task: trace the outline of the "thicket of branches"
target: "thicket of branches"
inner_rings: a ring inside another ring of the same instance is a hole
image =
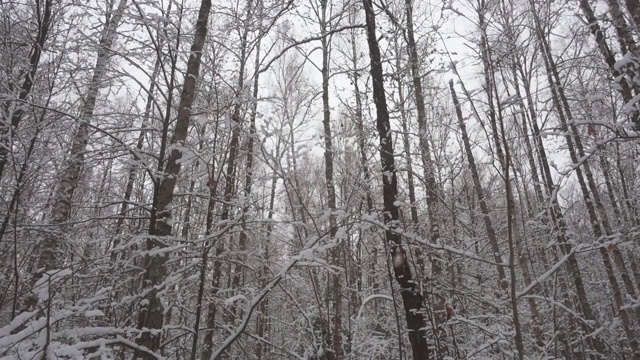
[[[140,1],[0,0],[0,359],[636,359],[640,358],[640,145],[640,46],[640,5],[637,0],[551,1],[517,0],[386,1],[366,0],[242,0],[234,2],[175,0]]]

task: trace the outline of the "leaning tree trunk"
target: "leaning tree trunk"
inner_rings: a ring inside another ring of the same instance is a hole
[[[389,244],[395,277],[400,287],[413,355],[413,359],[429,359],[429,351],[427,343],[425,329],[426,325],[423,306],[423,298],[415,284],[407,257],[402,245],[402,239],[399,233],[399,209],[396,203],[398,189],[390,121],[384,89],[384,82],[380,51],[376,34],[374,9],[372,0],[363,0],[366,19],[367,36],[371,66],[371,74],[373,85],[373,96],[376,107],[377,126],[380,142],[379,148],[383,185],[384,223],[386,227],[385,234],[386,240]]]
[[[411,152],[409,128],[409,117],[405,108],[404,80],[402,75],[399,73],[396,79],[398,94],[398,109],[400,113],[400,120],[402,128],[402,139],[403,149],[405,153],[407,184],[410,203],[411,225],[411,231],[415,231],[419,223],[418,213],[416,203],[416,199],[414,181],[414,174],[412,157]],[[416,276],[420,282],[425,278],[425,258],[421,244],[417,244],[415,247]],[[396,71],[400,71],[402,66],[401,57],[396,57]],[[394,43],[397,53],[401,53],[399,39],[396,39]]]
[[[34,275],[33,280],[34,285],[46,272],[60,268],[66,255],[64,240],[66,225],[71,212],[73,194],[78,185],[81,169],[84,163],[84,155],[89,136],[89,125],[94,112],[97,96],[105,73],[111,47],[117,35],[116,30],[119,24],[126,6],[127,0],[120,0],[118,7],[103,31],[98,47],[98,52],[93,75],[82,108],[78,128],[74,134],[69,154],[59,174],[59,183],[53,196],[51,211],[48,221],[51,227],[40,244],[40,252],[37,262],[38,273]],[[26,309],[33,307],[37,299],[30,295],[26,300],[24,305]]]
[[[127,181],[123,197],[117,217],[111,248],[110,261],[116,261],[122,252],[118,248],[120,244],[123,228],[128,208],[133,192],[133,187],[136,179],[137,167],[135,164],[130,165],[127,171]],[[155,81],[159,72],[160,66],[160,59],[158,58],[154,67],[151,79],[144,113],[141,124],[140,130],[136,144],[136,150],[138,153],[142,150],[144,143],[144,136],[147,131],[148,121],[151,115],[155,91]],[[138,161],[136,153],[132,157],[132,161]]]
[[[435,167],[431,155],[431,151],[428,138],[425,103],[420,62],[418,54],[414,31],[413,16],[413,0],[405,0],[406,28],[408,51],[417,114],[419,145],[424,174],[424,180],[426,191],[427,213],[430,225],[431,236],[430,241],[435,244],[441,240],[441,235],[438,209],[441,208],[438,193],[438,188],[435,177]],[[447,315],[445,311],[445,299],[441,288],[444,257],[438,251],[431,251],[432,265],[431,281],[421,286],[425,299],[434,301],[432,312],[433,318],[431,322],[435,328],[436,357],[443,356],[447,353],[446,333],[443,326],[447,319]],[[419,258],[417,263],[421,264],[424,260]],[[422,254],[416,253],[416,257]]]
[[[621,49],[623,53],[630,52],[637,58],[640,53],[636,41],[630,28],[628,25],[623,11],[618,0],[607,0],[611,13],[612,19],[616,32],[621,43]]]
[[[498,286],[504,290],[508,284],[502,258],[500,254],[499,244],[496,232],[491,219],[490,210],[485,198],[485,192],[482,186],[479,173],[471,146],[471,142],[464,122],[460,104],[453,85],[453,80],[450,80],[449,85],[451,94],[453,101],[464,146],[475,192],[478,198],[478,202],[482,216],[490,246],[493,253],[495,263],[498,276]]]
[[[552,95],[562,130],[566,134],[565,138],[570,157],[575,167],[576,175],[595,236],[600,239],[605,235],[610,235],[608,228],[608,220],[602,210],[599,215],[604,216],[599,220],[594,204],[594,200],[599,203],[598,194],[589,165],[587,161],[579,161],[579,159],[585,159],[580,138],[574,125],[569,106],[556,65],[550,50],[550,45],[544,37],[540,26],[539,19],[535,16],[537,35],[540,44]],[[623,300],[619,285],[614,273],[609,254],[604,247],[600,247],[600,253],[605,267],[605,271],[612,290],[615,306],[622,322],[623,327],[636,353],[638,344],[633,340],[636,336],[633,332],[628,312],[623,307]],[[623,264],[619,269],[625,279],[626,269]],[[591,195],[588,190],[592,190]],[[587,188],[587,180],[589,184]]]
[[[629,12],[632,16],[633,21],[635,25],[636,35],[640,32],[640,1],[638,0],[625,0],[625,3],[627,8]]]
[[[553,182],[550,165],[541,135],[542,132],[539,126],[535,112],[534,102],[530,82],[526,77],[521,66],[519,68],[527,101],[527,105],[529,112],[533,138],[533,145],[536,150],[540,166],[541,181],[544,186],[545,193],[544,194],[549,203],[546,207],[546,211],[548,215],[557,246],[563,255],[568,256],[567,263],[567,272],[575,287],[575,293],[578,299],[578,304],[577,308],[581,309],[587,319],[593,316],[593,311],[586,294],[586,291],[577,259],[575,254],[571,253],[571,246],[568,241],[567,226],[563,213],[555,196],[558,186]],[[599,338],[593,340],[595,349],[603,349]],[[562,276],[560,285],[566,292],[565,280]]]
[[[534,156],[533,148],[529,137],[526,110],[518,82],[518,77],[514,57],[514,61],[511,67],[515,91],[518,102],[522,123],[521,128],[527,155],[527,160],[530,167],[530,172],[533,182],[534,191],[536,195],[536,202],[534,207],[531,203],[527,204],[529,211],[529,218],[535,213],[544,202],[540,179],[538,175],[538,171]],[[537,345],[539,349],[543,349],[544,345],[544,335],[541,328],[541,322],[537,302],[533,299],[528,299],[529,308],[532,314],[533,330]],[[530,265],[525,258],[524,249],[521,242],[519,242],[518,258],[523,272],[524,285],[528,287],[532,283]],[[523,186],[526,192],[527,187]]]
[[[180,145],[184,145],[187,135],[190,121],[191,109],[196,92],[196,84],[199,74],[202,52],[207,33],[207,27],[211,5],[211,0],[202,0],[195,28],[195,35],[191,49],[191,53],[187,65],[187,70],[183,87],[174,131],[171,141],[173,149],[167,159],[164,175],[159,187],[155,211],[157,216],[154,227],[150,229],[150,236],[146,241],[146,251],[156,250],[153,255],[146,255],[141,266],[145,269],[143,280],[147,290],[145,297],[146,303],[140,310],[137,321],[138,329],[145,329],[137,340],[138,344],[152,351],[156,351],[160,346],[160,333],[163,323],[163,305],[158,296],[159,288],[166,275],[166,264],[169,254],[160,250],[167,246],[163,238],[169,237],[173,231],[170,221],[171,212],[170,207],[174,194],[177,179],[181,166],[182,153],[179,149]],[[151,359],[150,355],[145,352],[137,351],[134,357],[141,357],[145,359]]]
[[[533,141],[532,145],[536,152],[540,169],[540,180],[544,190],[544,196],[538,199],[541,205],[545,203],[545,199],[548,199],[549,204],[544,206],[545,211],[552,227],[552,231],[556,238],[557,247],[565,255],[569,254],[567,261],[567,265],[569,277],[573,280],[580,307],[584,309],[590,310],[591,308],[586,295],[585,290],[577,260],[575,254],[571,254],[571,247],[567,242],[567,226],[555,194],[557,190],[557,185],[554,185],[551,173],[550,166],[545,147],[542,141],[541,130],[538,124],[537,116],[535,112],[534,98],[531,89],[531,80],[525,73],[524,68],[520,61],[516,58],[515,66],[519,73],[523,83],[524,94],[526,101],[532,133]],[[560,277],[560,287],[566,293],[568,286],[564,277]],[[541,252],[543,264],[548,269],[545,253]],[[517,79],[517,75],[514,75],[514,79]]]

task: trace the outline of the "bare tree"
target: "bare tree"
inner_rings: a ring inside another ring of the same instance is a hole
[[[400,286],[409,334],[414,359],[429,359],[429,351],[424,329],[426,324],[423,309],[423,297],[416,289],[407,255],[402,246],[402,238],[398,231],[400,218],[397,203],[397,181],[393,146],[391,134],[391,129],[384,88],[384,82],[381,57],[376,32],[375,15],[372,0],[363,0],[366,19],[366,26],[370,57],[371,75],[373,83],[374,101],[376,106],[377,126],[380,142],[380,156],[383,186],[385,236],[392,261],[396,280]]]
[[[145,301],[140,310],[137,323],[139,329],[143,331],[138,340],[139,344],[152,351],[158,350],[160,343],[160,334],[158,330],[162,329],[163,321],[163,305],[158,295],[159,291],[166,276],[166,264],[170,253],[161,250],[168,246],[167,240],[172,235],[171,216],[171,207],[178,174],[180,172],[182,152],[178,147],[174,146],[167,160],[163,178],[158,189],[158,199],[155,209],[157,218],[150,229],[149,236],[145,244],[147,252],[156,249],[155,254],[145,256],[143,266],[145,270],[143,279],[146,290]],[[211,0],[202,0],[197,18],[195,35],[191,49],[185,80],[182,90],[175,129],[171,141],[171,145],[181,145],[186,139],[190,122],[192,107],[196,93],[196,82],[199,75],[203,48],[207,34],[207,28],[211,6]],[[152,358],[148,353],[139,351],[133,356],[144,358]]]
[[[90,122],[93,115],[99,90],[103,81],[112,45],[117,35],[117,29],[124,14],[127,2],[126,0],[121,0],[114,12],[105,24],[100,41],[98,45],[96,62],[94,67],[92,79],[87,90],[78,125],[73,137],[68,156],[59,175],[58,185],[53,197],[49,222],[52,228],[41,242],[37,268],[39,272],[34,275],[34,284],[45,274],[51,271],[59,270],[65,257],[65,250],[64,235],[66,224],[69,219],[72,206],[72,200],[74,192],[78,185],[81,169],[84,163],[85,150],[89,139]],[[31,308],[36,305],[37,299],[30,295],[25,301],[25,310]]]

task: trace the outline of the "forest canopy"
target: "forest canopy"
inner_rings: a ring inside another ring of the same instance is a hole
[[[205,0],[0,0],[0,359],[230,359],[373,360],[396,359],[640,359],[640,11],[638,0],[236,0],[229,2]]]

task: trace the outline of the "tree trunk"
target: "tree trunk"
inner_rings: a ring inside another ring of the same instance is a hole
[[[69,219],[71,212],[73,194],[78,185],[81,170],[84,163],[84,155],[89,136],[89,125],[95,108],[96,100],[105,73],[111,47],[117,35],[116,31],[126,6],[127,0],[120,0],[118,7],[102,33],[98,48],[98,52],[94,72],[85,97],[79,120],[79,125],[72,139],[71,147],[67,158],[59,174],[59,183],[53,197],[50,215],[48,221],[52,227],[47,233],[40,244],[40,254],[38,258],[36,267],[40,272],[33,277],[33,284],[45,273],[59,268],[66,255],[64,240],[66,228],[65,224]],[[29,308],[35,305],[35,298],[30,296],[26,299],[25,307]]]
[[[470,140],[468,134],[463,118],[461,107],[454,88],[453,80],[450,79],[449,86],[455,109],[467,159],[473,183],[474,190],[478,197],[478,202],[487,235],[496,264],[504,264],[501,256],[496,233],[491,220],[489,207],[485,200],[485,192],[482,186],[479,173],[473,153]],[[496,269],[498,273],[498,285],[501,289],[505,290],[508,284],[503,265],[496,265]]]
[[[435,243],[440,240],[440,232],[438,220],[438,207],[439,201],[437,185],[435,178],[435,170],[433,162],[431,158],[431,151],[428,140],[425,103],[422,84],[422,77],[413,27],[413,9],[412,4],[413,0],[405,0],[405,3],[408,49],[417,112],[420,152],[424,169],[425,183],[427,194],[426,200],[427,200],[428,213],[431,231],[431,242]],[[435,256],[432,264],[433,278],[436,282],[443,270],[440,256]],[[442,322],[447,316],[443,313],[444,303],[436,305],[440,316],[438,322]],[[437,290],[438,285],[434,283],[428,285],[429,287],[434,286]]]
[[[269,250],[270,240],[272,233],[272,221],[274,212],[275,198],[277,182],[277,178],[273,177],[271,187],[269,198],[269,209],[267,217],[268,221],[267,223],[266,242],[264,245],[263,258],[264,263],[261,269],[261,277],[263,280],[262,284],[263,288],[267,286],[269,273]],[[257,324],[257,336],[264,339],[267,333],[268,305],[268,298],[265,298],[260,304],[258,313],[256,318]],[[262,359],[264,353],[266,349],[265,345],[261,341],[256,348],[256,356],[258,360]]]
[[[407,165],[407,185],[409,194],[412,231],[416,231],[419,224],[413,174],[413,166],[411,152],[409,128],[409,121],[407,113],[405,109],[405,103],[406,99],[404,93],[403,77],[400,72],[397,76],[397,83],[400,117],[402,129],[402,134],[403,144]],[[422,283],[426,275],[425,270],[425,257],[422,250],[422,244],[415,244],[416,278]],[[401,57],[396,57],[396,71],[399,72],[402,66]],[[398,43],[398,39],[396,39],[395,44],[397,54],[401,52]]]
[[[131,197],[133,193],[133,188],[136,177],[136,166],[132,164],[127,171],[127,181],[123,198],[117,217],[113,240],[111,246],[112,250],[110,256],[110,261],[116,261],[121,251],[115,250],[119,245],[121,240],[122,228],[124,224],[125,217]],[[144,113],[136,145],[136,150],[138,153],[142,150],[144,143],[144,135],[147,131],[148,123],[152,110],[153,101],[155,93],[155,87],[156,79],[159,73],[160,67],[160,60],[158,57],[155,64],[151,79]],[[132,159],[134,161],[138,160],[135,155]]]
[[[170,221],[171,207],[178,175],[181,167],[180,161],[182,154],[178,146],[174,146],[167,160],[163,178],[159,187],[156,208],[157,219],[154,227],[150,229],[150,236],[146,241],[146,251],[156,250],[154,255],[145,255],[142,266],[145,270],[143,277],[144,284],[149,289],[145,297],[146,305],[141,307],[137,321],[138,329],[149,329],[153,331],[143,331],[136,342],[152,351],[157,351],[160,345],[160,335],[163,323],[163,305],[158,296],[159,291],[158,287],[163,282],[167,272],[166,265],[169,254],[160,250],[168,245],[163,238],[171,236],[172,228]],[[211,0],[202,0],[200,6],[195,28],[195,35],[191,49],[191,53],[187,65],[187,70],[182,91],[174,132],[171,141],[171,145],[184,145],[189,129],[191,110],[196,93],[196,83],[199,76],[202,52],[207,34],[207,27],[211,5]],[[134,357],[140,357],[146,360],[153,358],[148,354],[136,350]]]
[[[244,270],[242,265],[244,261],[242,257],[247,245],[247,233],[246,218],[251,200],[253,180],[253,169],[254,143],[256,136],[257,96],[258,98],[259,72],[256,72],[253,80],[251,113],[249,123],[249,132],[247,142],[247,153],[245,169],[246,173],[243,191],[244,191],[244,202],[242,205],[242,229],[239,236],[239,255],[237,258],[237,264],[233,280],[232,289],[240,289],[240,277]],[[260,41],[258,40],[256,47],[256,56],[254,64],[256,69],[260,66]],[[236,308],[234,305],[230,311],[235,322]]]
[[[235,191],[236,185],[236,163],[238,160],[240,137],[242,126],[241,109],[242,103],[241,98],[244,93],[245,87],[244,81],[247,58],[247,42],[249,31],[249,25],[251,21],[253,13],[253,1],[249,0],[246,5],[246,12],[241,35],[240,44],[238,79],[237,88],[234,93],[236,97],[230,122],[231,130],[231,138],[229,144],[225,173],[225,185],[223,197],[224,199],[220,219],[222,226],[226,226],[226,221],[231,217],[231,201]],[[214,295],[220,290],[220,281],[222,273],[220,257],[225,251],[226,240],[222,237],[216,240],[216,247],[213,278],[212,281],[212,295]],[[202,359],[209,359],[210,355],[213,351],[213,331],[210,330],[205,338],[205,347]],[[217,312],[214,301],[209,304],[207,318],[207,327],[212,329],[215,324],[215,319]],[[241,271],[239,268],[235,271]],[[247,244],[240,244],[244,246]]]
[[[514,62],[511,67],[516,95],[521,113],[522,122],[521,127],[525,144],[525,150],[527,154],[527,159],[530,167],[530,171],[533,182],[534,191],[536,195],[536,204],[534,208],[531,204],[528,204],[530,210],[529,215],[530,216],[537,212],[544,202],[544,198],[541,187],[541,184],[534,156],[534,150],[530,140],[527,122],[526,107],[524,103],[520,89],[516,67]],[[537,302],[533,299],[527,299],[532,316],[533,330],[536,341],[536,345],[540,351],[544,346],[544,335],[541,328],[541,322]],[[521,241],[519,241],[518,258],[523,273],[524,285],[528,287],[532,283],[531,271],[522,246]],[[528,189],[523,185],[525,193]]]
[[[359,87],[358,54],[356,46],[357,42],[354,30],[351,30],[351,37],[352,63],[354,69],[352,75],[353,76],[354,94],[356,109],[355,108],[356,127],[358,132],[357,139],[358,147],[360,158],[360,165],[363,177],[363,185],[365,193],[365,198],[368,212],[373,211],[374,205],[370,186],[371,175],[368,164],[366,150],[366,133],[364,129],[363,112],[362,98]],[[354,6],[354,17],[356,9]]]
[[[517,233],[516,225],[515,202],[514,204],[512,185],[510,175],[511,161],[509,144],[507,142],[507,136],[501,116],[499,118],[500,133],[502,137],[502,141],[504,146],[504,177],[507,208],[507,236],[509,247],[510,292],[513,319],[512,319],[515,332],[514,339],[516,343],[516,348],[518,352],[518,359],[523,360],[525,355],[519,316],[518,304],[518,300],[516,292],[516,276],[515,261],[516,255],[514,239],[514,233]]]
[[[591,171],[587,161],[579,161],[577,152],[579,152],[580,159],[584,159],[581,142],[574,125],[569,126],[568,122],[573,124],[573,120],[556,65],[551,54],[549,45],[542,35],[537,17],[536,22],[538,37],[541,47],[552,95],[560,122],[562,131],[566,134],[565,138],[570,156],[575,168],[576,174],[589,216],[595,236],[600,240],[604,234],[600,221],[604,221],[605,229],[607,223],[606,217],[598,219],[591,195],[593,195],[596,201],[597,192]],[[636,336],[632,331],[632,326],[627,311],[620,308],[623,304],[622,296],[607,250],[601,247],[600,252],[608,279],[613,293],[616,309],[622,321],[625,332],[629,338],[630,344],[634,347],[633,351],[637,352],[638,343],[634,340]],[[585,179],[585,175],[592,191],[596,190],[590,194]],[[596,348],[597,352],[604,353],[601,349]],[[622,268],[622,272],[626,273],[626,269]]]
[[[318,17],[320,27],[321,39],[322,65],[321,71],[322,75],[323,132],[324,142],[325,184],[327,195],[327,204],[330,212],[329,219],[330,238],[328,242],[337,242],[331,250],[332,263],[340,267],[341,261],[341,245],[336,236],[337,231],[336,222],[336,193],[334,181],[334,149],[332,141],[331,114],[329,99],[329,90],[330,70],[329,66],[330,56],[330,37],[327,33],[327,20],[328,0],[321,0]],[[331,279],[328,297],[333,300],[333,315],[331,333],[331,351],[327,355],[327,360],[343,359],[342,318],[342,284],[341,273],[329,275]]]
[[[399,222],[399,210],[396,204],[397,196],[397,180],[390,122],[385,95],[383,73],[380,52],[376,36],[375,15],[372,0],[363,0],[366,20],[367,36],[371,66],[371,75],[373,83],[373,96],[376,107],[377,126],[380,142],[379,148],[383,185],[384,218],[386,242],[388,242],[396,280],[400,286],[412,350],[413,358],[428,360],[430,356],[427,344],[425,330],[426,323],[423,311],[423,299],[413,279],[408,259],[402,245],[402,238],[398,232]]]
[[[618,36],[621,41],[621,49],[623,54],[629,51],[636,57],[640,54],[640,50],[627,23],[625,16],[618,0],[607,0],[610,9],[613,22]]]

